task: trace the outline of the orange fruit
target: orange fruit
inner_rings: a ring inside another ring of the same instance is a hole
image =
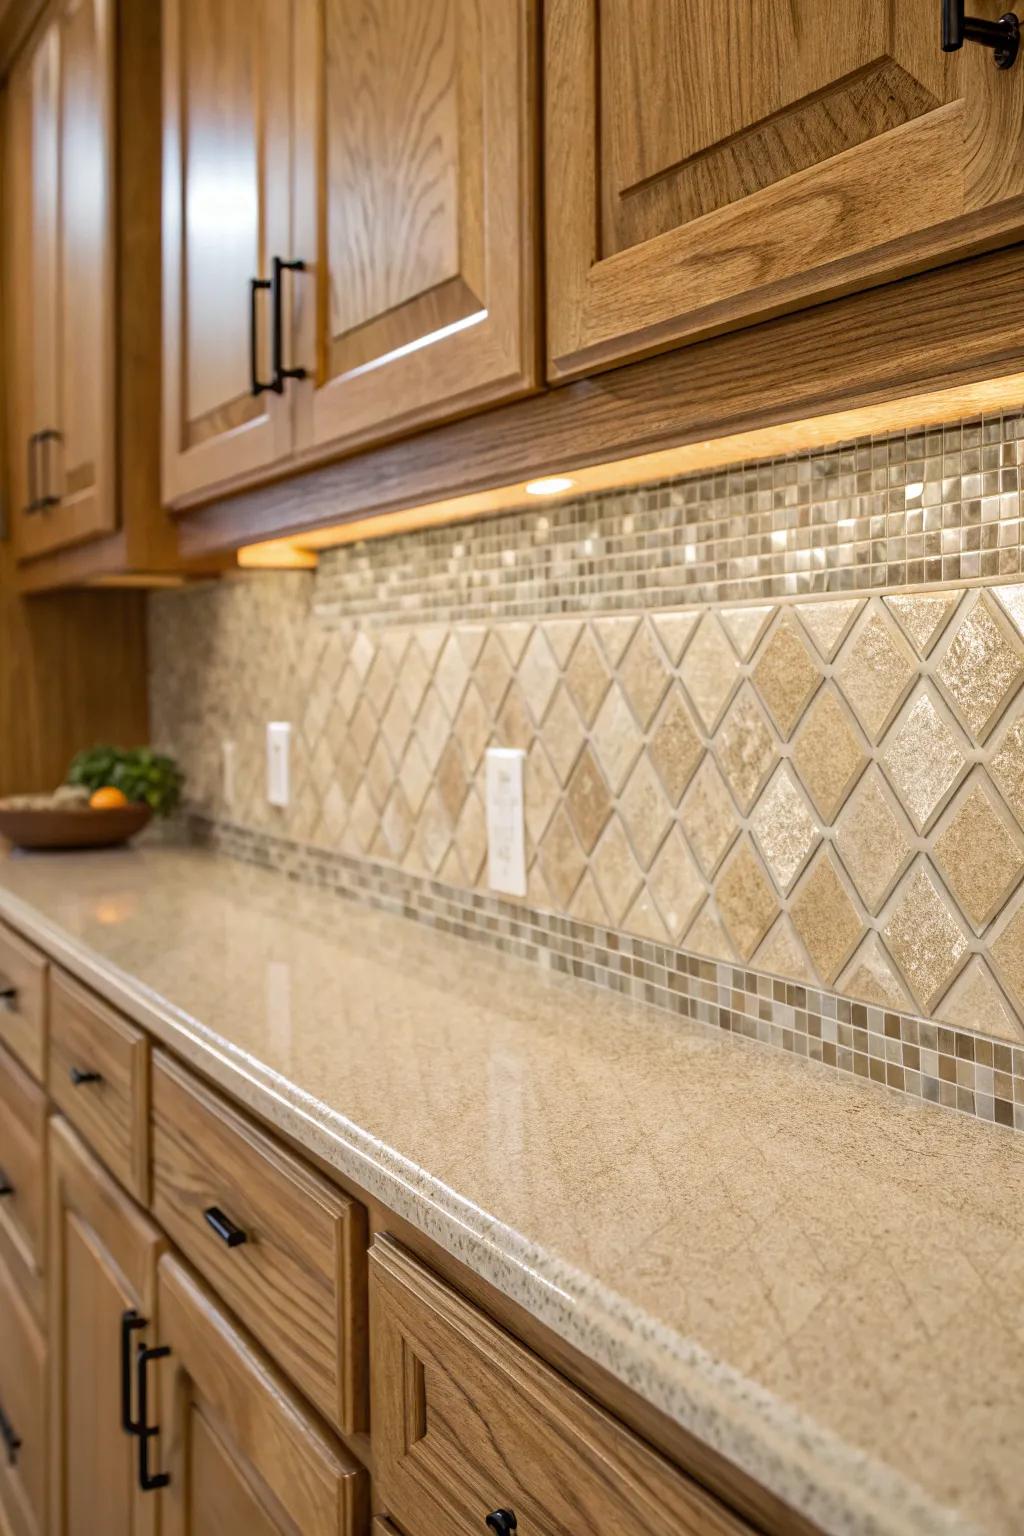
[[[119,788],[112,786],[104,786],[94,791],[89,800],[90,807],[96,809],[109,809],[127,806],[127,798]]]

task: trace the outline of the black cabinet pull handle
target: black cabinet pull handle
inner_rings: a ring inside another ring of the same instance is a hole
[[[147,1366],[150,1361],[165,1358],[171,1354],[170,1347],[164,1346],[147,1348],[139,1345],[136,1359],[136,1390],[138,1409],[138,1420],[132,1432],[138,1436],[138,1479],[141,1492],[153,1491],[169,1485],[169,1474],[151,1472],[149,1465],[149,1445],[151,1440],[159,1434],[159,1425],[150,1425],[148,1411],[148,1387]]]
[[[139,1435],[142,1427],[140,1420],[131,1416],[131,1339],[132,1333],[147,1326],[147,1321],[134,1309],[129,1309],[122,1313],[120,1332],[121,1419],[121,1426],[124,1432],[131,1435]]]
[[[254,278],[250,279],[250,387],[252,396],[257,396],[263,392],[268,391],[279,393],[283,392],[283,384],[277,380],[276,376],[269,381],[261,380],[258,375],[257,354],[257,303],[259,292],[272,290],[273,285],[270,279]]]
[[[273,387],[278,393],[283,392],[285,379],[303,379],[308,375],[304,367],[285,368],[283,362],[283,290],[282,273],[286,271],[305,272],[305,262],[301,260],[286,260],[274,255],[272,262],[272,355]]]
[[[0,1409],[0,1436],[3,1440],[6,1451],[7,1464],[11,1467],[15,1466],[17,1461],[17,1454],[22,1444],[20,1437],[16,1434],[14,1428],[3,1409]]]
[[[248,1242],[247,1233],[232,1222],[218,1207],[214,1206],[206,1209],[203,1214],[206,1221],[216,1235],[222,1239],[230,1249]]]
[[[0,987],[0,1005],[6,1012],[13,1012],[17,1011],[18,990],[14,985],[4,985]]]
[[[39,510],[40,504],[38,493],[37,463],[36,450],[39,437],[39,432],[31,434],[27,440],[27,484],[29,500],[24,509],[26,515],[34,513]]]
[[[102,1074],[94,1070],[88,1069],[81,1069],[73,1065],[69,1070],[69,1078],[73,1086],[77,1087],[93,1083],[103,1082]]]
[[[1012,67],[1018,55],[1020,44],[1020,25],[1017,15],[1008,11],[995,21],[965,15],[965,0],[942,0],[941,48],[947,52],[959,51],[965,42],[974,42],[993,50],[993,60],[997,68],[1004,70]]]
[[[4,1170],[0,1167],[0,1198],[12,1196],[15,1194],[15,1188],[11,1183],[9,1177]]]
[[[498,1536],[507,1536],[518,1528],[515,1513],[507,1509],[499,1509],[487,1515],[485,1523],[488,1529]]]

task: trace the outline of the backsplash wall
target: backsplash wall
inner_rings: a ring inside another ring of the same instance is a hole
[[[519,951],[961,1109],[1024,1127],[1024,590],[1020,584],[1022,418],[1010,417],[908,435],[330,552],[315,573],[266,574],[151,598],[152,733],[183,759],[192,804],[218,845]],[[528,895],[522,905],[487,893],[482,773],[488,744],[525,750]],[[282,813],[265,805],[263,729],[272,717],[293,721],[292,806]],[[235,795],[223,803],[222,741],[235,741]]]

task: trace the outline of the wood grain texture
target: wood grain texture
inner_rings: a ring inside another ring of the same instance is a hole
[[[412,1536],[475,1536],[491,1509],[512,1508],[524,1529],[594,1532],[594,1536],[653,1536],[668,1529],[685,1536],[737,1536],[751,1529],[556,1375],[394,1243],[379,1238],[370,1253],[374,1457],[378,1487],[387,1511]]]
[[[50,1125],[50,1379],[50,1536],[155,1536],[159,1508],[154,1498],[137,1488],[135,1443],[120,1429],[120,1318],[130,1308],[148,1320],[148,1328],[133,1334],[133,1347],[156,1343],[156,1261],[166,1245],[164,1237],[93,1158],[68,1124],[55,1116]]]
[[[6,1455],[0,1457],[0,1505],[15,1536],[49,1536],[46,1467],[47,1448],[46,1343],[7,1268],[0,1262],[0,1407],[22,1442],[13,1465]]]
[[[366,1474],[319,1422],[259,1348],[229,1318],[214,1296],[176,1258],[166,1254],[159,1263],[158,1300],[162,1343],[170,1348],[171,1356],[151,1366],[159,1385],[161,1435],[157,1444],[171,1483],[162,1497],[161,1536],[207,1536],[223,1530],[251,1530],[262,1536],[362,1536],[366,1522],[368,1494]],[[230,1520],[229,1526],[218,1522],[219,1514]]]
[[[14,995],[0,1000],[0,1043],[7,1047],[37,1081],[44,1081],[48,1009],[46,987],[48,964],[44,956],[12,930],[0,923],[0,989],[14,988]]]
[[[0,1180],[13,1191],[0,1199],[0,1262],[4,1262],[41,1323],[45,1317],[44,1278],[46,1263],[46,1126],[48,1110],[45,1093],[4,1048],[0,1047]]]
[[[197,555],[305,529],[353,520],[562,471],[858,407],[1017,372],[1024,339],[1024,320],[1016,297],[1024,281],[1024,247],[1016,247],[839,300],[596,376],[300,475],[282,484],[250,491],[181,517],[182,548]]]
[[[350,1433],[366,1427],[365,1219],[362,1207],[335,1189],[160,1051],[153,1058],[152,1211],[160,1223],[287,1373],[331,1421]],[[211,1229],[203,1217],[209,1207],[217,1207],[248,1235],[246,1243],[231,1249]]]
[[[611,0],[553,0],[545,9],[545,151],[550,379],[568,378],[692,338],[1013,239],[1024,229],[1024,175],[1020,163],[1024,85],[968,49],[947,57],[937,48],[932,0],[874,0],[839,12],[824,0],[759,0],[728,17],[708,0]]]
[[[49,1047],[47,1055],[47,1085],[53,1101],[118,1180],[143,1203],[148,1199],[149,1109],[149,1043],[146,1035],[65,975],[52,970],[49,987]],[[98,1072],[101,1080],[75,1086],[71,1079],[72,1070]]]

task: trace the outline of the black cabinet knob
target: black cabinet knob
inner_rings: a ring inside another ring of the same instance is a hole
[[[204,1212],[204,1218],[216,1235],[222,1239],[229,1248],[237,1247],[247,1242],[247,1234],[217,1207],[209,1207]]]
[[[515,1513],[507,1509],[498,1509],[487,1515],[485,1523],[488,1529],[496,1536],[507,1536],[518,1528]]]
[[[0,1167],[0,1197],[14,1196],[15,1191],[14,1187],[11,1183],[9,1177],[4,1170]]]
[[[7,984],[0,986],[0,1005],[6,1012],[15,1012],[17,1009],[18,991],[16,987],[12,985]]]
[[[72,1085],[77,1087],[88,1084],[102,1082],[102,1074],[90,1069],[81,1069],[73,1065],[69,1071],[69,1077]]]

